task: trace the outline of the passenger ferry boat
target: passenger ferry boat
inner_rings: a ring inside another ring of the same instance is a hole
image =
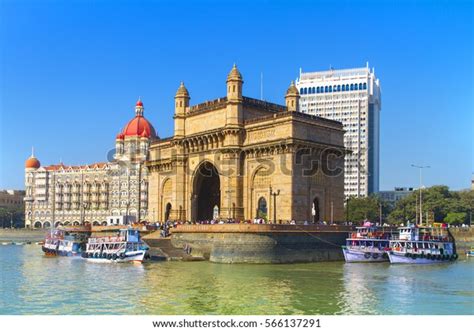
[[[344,257],[346,262],[388,262],[389,239],[391,238],[391,228],[387,229],[370,225],[367,226],[357,227],[355,232],[351,232],[349,238],[346,239],[346,245],[342,246]]]
[[[399,228],[399,235],[390,240],[390,249],[389,258],[391,263],[429,264],[436,263],[448,262],[456,260],[458,256],[455,251],[454,242],[445,228],[419,227],[409,226]]]
[[[42,246],[42,251],[48,256],[80,256],[85,249],[87,239],[90,235],[90,227],[73,227],[69,228],[60,228],[52,229],[48,233]]]
[[[131,228],[120,229],[116,236],[90,237],[87,243],[85,252],[83,252],[82,257],[91,262],[143,262],[145,258],[149,258],[148,250],[149,248],[146,243],[141,240],[139,231]]]

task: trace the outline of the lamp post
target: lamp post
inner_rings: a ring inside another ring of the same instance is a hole
[[[351,196],[347,197],[346,202],[346,222],[348,225],[349,219],[349,209],[350,197]]]
[[[273,215],[275,225],[276,223],[276,197],[280,194],[280,190],[278,189],[275,193],[273,190],[271,185],[270,188],[270,196],[273,197]]]
[[[411,167],[418,168],[419,170],[420,187],[419,188],[419,213],[420,217],[419,220],[419,225],[422,225],[423,221],[423,219],[422,212],[423,214],[422,205],[422,169],[429,168],[431,167],[429,166],[424,166],[416,165],[412,164]]]

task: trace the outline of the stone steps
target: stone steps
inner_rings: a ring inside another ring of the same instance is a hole
[[[195,257],[191,255],[186,253],[183,249],[176,248],[171,244],[171,240],[169,237],[165,238],[158,238],[155,236],[145,237],[143,239],[150,247],[150,254],[153,260],[165,259],[169,261],[201,261],[205,259],[199,257]]]

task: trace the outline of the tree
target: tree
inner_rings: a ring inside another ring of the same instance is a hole
[[[455,221],[458,222],[463,214],[465,219],[459,223],[468,223],[470,214],[474,208],[474,191],[464,191],[458,192],[450,191],[447,186],[440,185],[427,188],[422,190],[422,199],[423,221],[445,222],[449,213],[453,214],[448,219],[450,224],[460,224],[458,223],[450,223]],[[394,223],[404,223],[408,220],[414,223],[419,212],[419,190],[413,191],[413,193],[398,201],[389,216],[389,222]]]
[[[12,225],[15,227],[24,227],[24,209],[21,207],[16,206],[14,207],[0,207],[0,227],[4,227],[7,228],[11,226]],[[13,221],[13,224],[11,224],[11,221]]]
[[[359,197],[351,198],[346,201],[345,212],[348,217],[349,221],[357,222],[367,220],[378,222],[380,217],[380,207],[382,207],[382,219],[385,219],[385,217],[388,213],[390,209],[387,203],[383,202],[377,196],[373,195],[368,197]]]
[[[464,223],[466,219],[467,215],[468,214],[464,212],[460,212],[458,213],[447,213],[449,214],[445,217],[444,222],[449,224],[452,225],[458,225]]]

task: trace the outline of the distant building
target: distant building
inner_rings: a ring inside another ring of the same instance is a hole
[[[61,164],[42,166],[37,158],[33,155],[25,162],[25,185],[26,189],[25,204],[25,227],[32,228],[47,228],[52,226],[85,224],[100,225],[120,224],[132,220],[143,221],[148,220],[148,183],[147,170],[144,164],[147,158],[150,143],[158,138],[154,128],[145,118],[143,103],[139,100],[135,107],[135,116],[116,137],[114,160],[106,162],[75,166]]]
[[[366,196],[379,191],[379,115],[381,108],[381,100],[380,81],[375,76],[374,70],[369,69],[368,65],[364,68],[336,70],[332,69],[327,71],[315,72],[300,72],[300,76],[296,83],[300,96],[300,111],[306,114],[314,115],[341,122],[345,131],[344,140],[345,147],[353,152],[345,156],[345,176],[344,181],[345,197],[352,197]]]
[[[404,187],[395,187],[394,190],[386,191],[380,191],[378,192],[378,196],[384,201],[391,203],[395,203],[399,200],[400,200],[413,193],[414,189],[411,187],[408,188]]]
[[[8,208],[13,207],[23,208],[24,203],[25,191],[23,190],[0,190],[0,207],[4,207]]]

